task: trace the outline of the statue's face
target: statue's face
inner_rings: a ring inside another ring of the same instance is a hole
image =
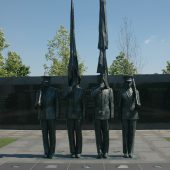
[[[50,85],[50,81],[48,80],[44,80],[42,83],[43,87],[48,87]]]
[[[130,88],[132,85],[132,81],[126,81],[125,84],[125,88]]]

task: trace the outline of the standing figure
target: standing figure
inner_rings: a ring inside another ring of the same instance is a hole
[[[81,157],[82,149],[82,123],[85,116],[84,97],[84,91],[78,84],[71,87],[70,86],[67,95],[68,102],[67,107],[67,126],[68,132],[69,144],[71,156],[73,158],[79,158]]]
[[[138,110],[140,107],[141,106],[140,101],[139,93],[137,89],[135,84],[134,79],[132,76],[124,76],[124,88],[121,93],[119,107],[121,116],[122,128],[123,146],[123,153],[125,158],[133,158],[134,145],[134,141],[136,128],[136,123],[139,118],[138,114]]]
[[[92,96],[94,97],[95,101],[95,134],[96,138],[97,154],[98,152],[97,158],[99,159],[103,157],[104,158],[108,158],[109,144],[109,119],[113,118],[114,116],[114,109],[113,96],[113,92],[111,88],[107,87],[103,78],[103,75],[100,75],[100,85],[92,91]]]
[[[67,124],[69,141],[71,156],[73,158],[78,158],[81,156],[82,148],[82,120],[84,116],[84,108],[83,93],[83,89],[79,86],[81,79],[79,71],[77,54],[75,36],[75,32],[74,27],[75,29],[74,22],[74,5],[73,0],[71,0],[70,22],[70,57],[68,67],[68,79],[69,91],[68,91],[66,96],[68,96],[68,103],[67,110],[68,108],[67,115]]]
[[[55,151],[56,139],[56,120],[59,116],[59,101],[58,94],[57,90],[53,87],[50,86],[50,77],[44,77],[42,82],[42,86],[40,90],[37,92],[36,99],[35,107],[38,111],[38,118],[39,118],[42,131],[42,135],[44,151],[44,157],[47,158],[52,159],[54,155]]]

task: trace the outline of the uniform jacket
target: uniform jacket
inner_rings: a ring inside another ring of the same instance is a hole
[[[35,106],[37,106],[39,102],[41,106],[42,107],[38,107],[38,117],[40,120],[45,119],[55,119],[59,117],[59,100],[58,93],[56,89],[52,87],[47,87],[46,89],[40,90],[37,92],[36,97],[36,102]]]
[[[107,89],[104,89],[100,90],[100,88],[97,88],[93,90],[92,93],[91,93],[95,100],[95,119],[109,119],[114,117],[114,107],[113,90],[111,88]]]
[[[139,119],[138,112],[138,108],[139,108],[141,104],[140,103],[140,99],[138,90],[136,90],[136,94],[136,99],[135,98],[135,96],[133,94],[130,96],[128,96],[127,91],[128,90],[122,90],[120,95],[119,108],[121,116],[121,119],[129,119],[134,120]],[[138,102],[136,102],[136,101],[137,98]]]
[[[66,115],[67,119],[83,119],[85,116],[85,107],[84,94],[84,90],[80,87],[75,87],[71,90],[73,91],[68,91],[66,95],[64,96],[67,97],[67,110]]]

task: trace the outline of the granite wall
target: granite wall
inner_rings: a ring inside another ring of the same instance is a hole
[[[41,77],[24,77],[22,78],[0,78],[0,128],[7,129],[35,129],[39,128],[39,124],[36,111],[34,110],[35,96],[36,91],[40,88]],[[140,112],[140,116],[139,125],[143,124],[140,129],[148,129],[151,127],[153,128],[155,124],[159,124],[160,128],[164,128],[168,124],[170,129],[170,75],[163,75],[155,74],[153,75],[139,75],[135,76],[136,85],[140,93],[141,98],[142,108]],[[82,76],[81,86],[86,89],[86,95],[85,99],[86,105],[86,118],[84,124],[84,129],[93,129],[94,102],[92,97],[90,95],[91,89],[97,85],[98,80],[97,76]],[[123,84],[123,80],[122,76],[109,76],[110,85],[113,89],[114,93],[115,115],[115,119],[111,121],[111,128],[116,129],[120,129],[120,123],[118,111],[117,106],[117,99],[118,93]],[[67,77],[52,77],[51,79],[52,85],[60,91],[61,95],[67,87]],[[66,127],[65,123],[66,101],[61,98],[60,107],[61,109],[60,118],[57,122],[57,129],[65,129]]]

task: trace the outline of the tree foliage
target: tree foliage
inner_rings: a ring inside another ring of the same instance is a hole
[[[112,63],[109,69],[109,74],[114,75],[132,75],[137,73],[137,70],[133,63],[134,62],[132,62],[126,57],[124,56],[126,55],[122,52],[120,52],[120,53]]]
[[[21,57],[15,52],[9,51],[6,58],[2,55],[3,50],[8,47],[8,43],[7,45],[4,34],[0,29],[0,77],[8,77],[13,76],[17,77],[21,76],[25,76],[29,75],[30,72],[30,68],[22,63]]]
[[[170,74],[170,61],[167,61],[167,63],[166,68],[162,70],[163,74]]]
[[[4,34],[2,30],[0,30],[0,55],[1,53],[4,49],[8,47],[8,43],[7,45]]]
[[[21,59],[19,55],[15,52],[8,52],[8,56],[6,60],[5,59],[4,68],[6,70],[7,74],[7,76],[16,76],[14,77],[26,76],[30,73],[29,69],[31,69],[27,66],[26,66],[23,64]]]
[[[68,32],[65,28],[64,26],[60,26],[59,30],[56,33],[56,34],[52,40],[48,41],[48,51],[46,55],[45,56],[47,60],[51,62],[51,65],[49,66],[46,65],[48,64],[44,64],[44,68],[47,73],[51,76],[57,75],[58,76],[68,75],[68,66],[70,54],[70,36]],[[86,68],[83,62],[79,61],[79,66],[80,74],[84,74],[82,73],[85,72]]]

